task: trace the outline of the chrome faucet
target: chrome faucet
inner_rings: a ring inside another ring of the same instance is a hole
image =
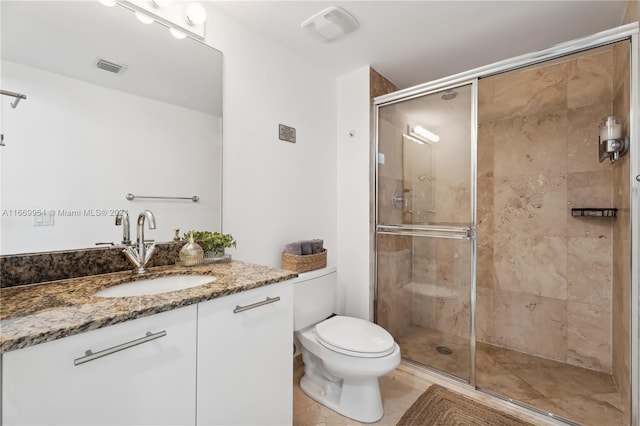
[[[115,226],[123,226],[123,235],[121,243],[126,246],[131,244],[130,235],[130,226],[129,215],[127,210],[122,210],[116,215],[115,222]]]
[[[143,274],[146,272],[145,267],[152,255],[155,249],[155,243],[153,240],[145,241],[144,236],[144,231],[145,219],[147,220],[149,229],[156,229],[155,215],[151,211],[145,210],[139,214],[137,224],[137,239],[135,245],[125,245],[123,252],[132,263],[134,264],[135,268],[134,272],[138,274]]]

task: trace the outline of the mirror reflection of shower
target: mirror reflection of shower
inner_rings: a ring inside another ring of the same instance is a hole
[[[459,143],[458,139],[463,140],[465,135],[461,133],[457,118],[464,110],[468,96],[460,96],[456,90],[445,90],[425,103],[418,101],[416,107],[403,110],[404,130],[402,137],[402,187],[397,187],[392,202],[394,209],[402,209],[402,222],[406,224],[423,225],[437,225],[438,217],[436,206],[438,199],[450,199],[452,194],[443,193],[443,187],[454,193],[460,192],[457,183],[458,176],[451,176],[449,171],[443,170],[438,171],[437,161],[447,161],[457,150]],[[454,209],[458,206],[441,203],[441,208]],[[436,185],[437,175],[444,178],[443,185]]]
[[[440,136],[422,124],[406,125],[406,131],[403,135],[403,185],[403,197],[405,201],[403,205],[403,223],[426,225],[433,221],[433,215],[435,211],[433,207],[433,173],[434,145],[440,141]]]

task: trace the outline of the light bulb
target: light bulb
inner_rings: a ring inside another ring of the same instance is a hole
[[[114,0],[98,0],[101,4],[108,7],[112,7],[116,5],[116,1]]]
[[[206,9],[199,3],[191,3],[187,6],[186,13],[186,19],[189,24],[194,25],[202,24],[206,21],[207,15]]]
[[[186,38],[187,35],[185,33],[178,30],[174,28],[170,28],[169,30],[172,36],[176,38],[177,39],[181,39],[179,40]]]
[[[138,20],[144,24],[150,24],[154,22],[154,19],[140,12],[135,12],[135,15]]]

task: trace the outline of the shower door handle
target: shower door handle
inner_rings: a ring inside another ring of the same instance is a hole
[[[407,225],[378,225],[376,229],[377,234],[386,235],[395,235],[414,236],[431,237],[457,239],[475,239],[475,228],[471,227],[453,227],[439,226],[421,225],[417,226]]]
[[[398,190],[396,189],[393,194],[392,197],[392,202],[393,206],[397,209],[400,209],[404,207],[407,207],[408,203],[408,199],[404,196],[404,191],[402,190]]]

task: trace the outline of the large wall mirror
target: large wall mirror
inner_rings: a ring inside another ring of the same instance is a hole
[[[4,146],[0,147],[1,175],[1,255],[94,247],[97,242],[120,242],[123,230],[115,225],[115,213],[123,208],[130,213],[132,238],[135,239],[137,215],[146,208],[156,215],[157,229],[146,233],[146,238],[170,242],[177,227],[182,233],[190,229],[221,230],[222,58],[222,53],[196,40],[174,38],[165,26],[155,23],[146,26],[135,18],[133,12],[121,6],[106,7],[96,1],[1,1],[1,86],[3,90],[26,94],[27,98],[13,108],[14,98],[2,95],[0,115]],[[123,72],[115,73],[100,68],[95,64],[101,59],[123,67]],[[145,199],[140,196],[165,197],[184,197],[188,199]],[[126,194],[134,194],[136,198],[128,201]],[[200,201],[190,201],[195,195]]]

